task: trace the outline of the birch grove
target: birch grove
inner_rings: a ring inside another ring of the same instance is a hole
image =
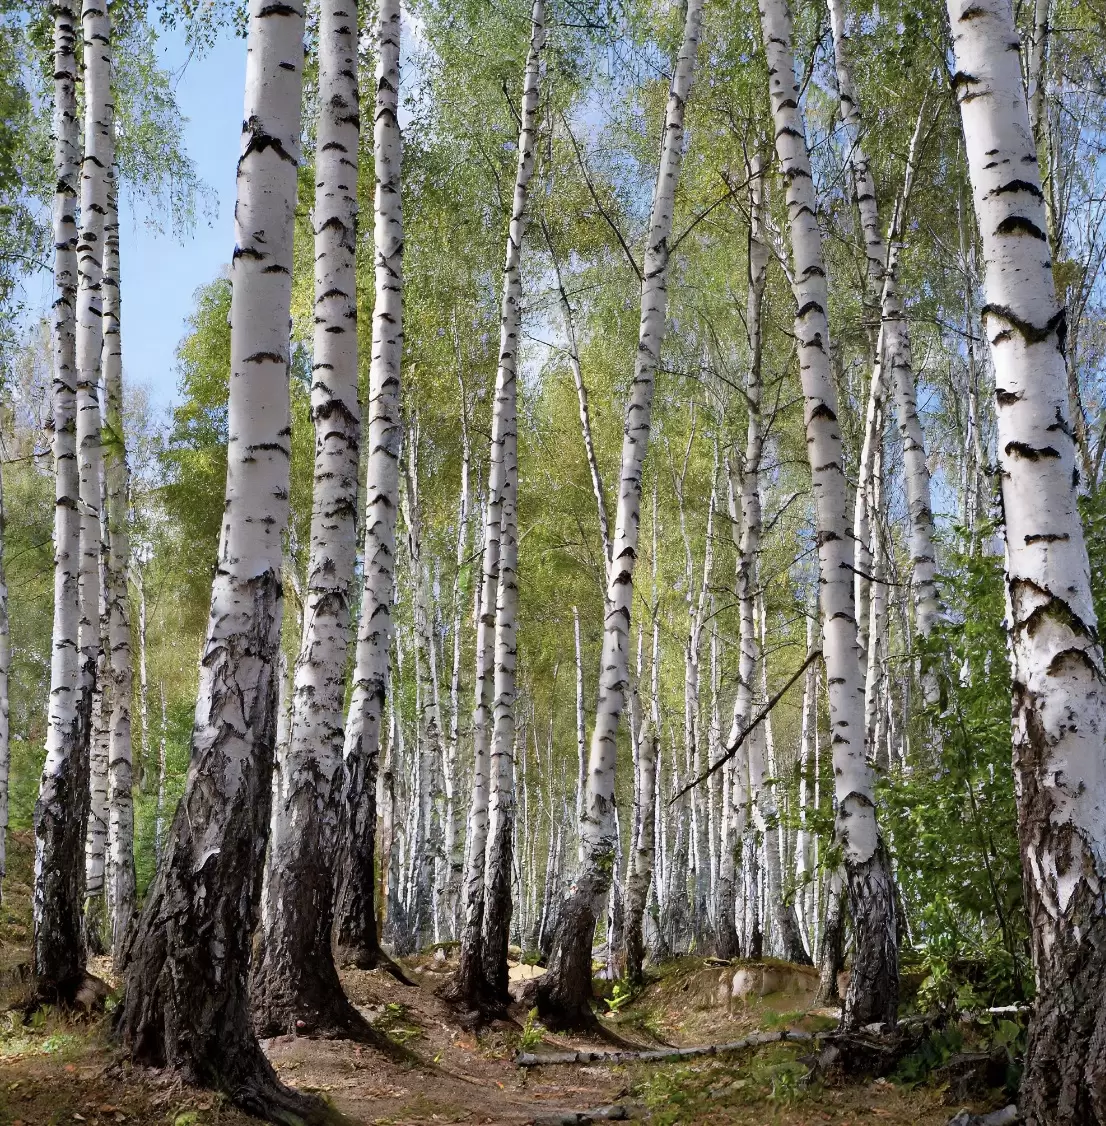
[[[810,1117],[858,1099],[888,1121],[946,1121],[945,1099],[964,1099],[958,1122],[1106,1123],[1099,685],[1106,673],[1096,622],[1106,610],[1106,101],[1102,12],[1078,0],[986,1],[892,10],[831,0],[629,6],[527,0],[457,5],[438,0],[154,5],[61,0],[40,11],[0,4],[0,944],[1,1054],[28,1123],[69,1100],[85,1114],[141,1114],[153,1067],[187,1116],[213,1096],[270,1121],[320,1123],[329,1115],[581,1121],[677,1109],[680,1122]],[[219,197],[220,139],[239,138],[235,207]],[[225,95],[236,51],[246,63],[243,116]],[[565,1054],[542,1042],[560,1031],[581,1039]],[[70,1072],[53,1061],[74,1043],[83,1063]],[[117,1042],[91,1034],[110,1009]],[[209,260],[209,224],[228,264]]]

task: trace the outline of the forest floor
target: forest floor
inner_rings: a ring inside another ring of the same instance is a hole
[[[266,1042],[267,1053],[285,1084],[318,1094],[349,1120],[380,1125],[419,1126],[437,1123],[553,1124],[569,1114],[617,1104],[636,1120],[664,1126],[687,1124],[810,1126],[883,1123],[943,1126],[957,1108],[940,1082],[914,1085],[881,1079],[864,1083],[806,1082],[805,1044],[776,1043],[722,1058],[618,1065],[561,1065],[522,1069],[514,1061],[520,1046],[531,1052],[610,1048],[602,1044],[545,1032],[520,1011],[519,1022],[503,1022],[476,1035],[460,1028],[453,1013],[433,994],[452,969],[442,954],[403,962],[417,985],[408,988],[380,971],[344,974],[348,994],[375,1025],[417,1055],[419,1063],[399,1064],[355,1044],[282,1037]],[[110,1037],[110,1014],[81,1020],[42,1010],[28,1023],[6,1005],[28,988],[18,969],[28,959],[29,834],[18,834],[0,916],[0,994],[0,1126],[242,1126],[254,1122],[213,1093],[186,1088],[154,1073],[131,1072]],[[801,975],[789,990],[747,1002],[731,1002],[718,983],[734,973],[703,959],[683,958],[660,968],[642,994],[610,1016],[620,1035],[649,1047],[734,1042],[753,1031],[795,1028],[816,1031],[832,1026],[832,1012],[812,1009]],[[1002,1105],[1002,1094],[981,1092],[976,1111]],[[97,961],[93,971],[104,975],[108,963]]]

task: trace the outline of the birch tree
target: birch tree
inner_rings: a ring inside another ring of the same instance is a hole
[[[76,364],[75,320],[78,281],[76,213],[81,154],[76,95],[77,68],[75,50],[76,18],[73,0],[60,0],[54,7],[54,168],[57,184],[53,201],[54,277],[56,290],[52,324],[53,375],[52,440],[55,479],[54,596],[50,690],[46,753],[35,810],[34,967],[37,994],[45,1001],[71,1001],[85,973],[82,925],[85,832],[89,770],[87,746],[82,743],[78,709],[80,668],[78,648],[79,619],[78,580],[80,554],[79,479],[76,442]]]
[[[521,256],[528,220],[529,189],[536,158],[542,51],[546,43],[545,0],[533,0],[529,48],[524,72],[516,173],[506,247],[500,315],[500,345],[493,410],[480,617],[478,627],[473,783],[469,820],[460,965],[450,996],[474,1009],[505,1002],[507,982],[506,954],[511,912],[510,871],[512,854],[514,709],[516,689],[517,547],[517,370],[522,298]]]
[[[617,843],[614,813],[614,785],[617,732],[630,687],[631,613],[634,565],[638,546],[643,463],[650,433],[654,383],[666,321],[667,279],[675,190],[683,155],[685,108],[690,91],[702,19],[702,0],[688,0],[681,44],[667,100],[660,163],[652,200],[647,246],[642,274],[639,339],[632,387],[626,410],[618,499],[607,588],[596,719],[591,740],[584,817],[580,828],[582,864],[560,912],[548,971],[538,982],[538,1008],[545,1017],[564,1024],[590,1023],[591,953],[595,921],[609,888]]]
[[[846,1028],[896,1020],[898,995],[898,958],[894,892],[888,859],[876,824],[874,780],[863,737],[863,676],[858,653],[846,489],[836,393],[831,372],[827,278],[816,211],[817,206],[794,67],[791,13],[786,0],[762,0],[759,11],[769,74],[769,87],[777,153],[784,178],[791,240],[793,289],[797,307],[795,323],[819,548],[823,649],[828,681],[837,808],[836,835],[843,852],[854,931],[854,963],[842,1019]]]
[[[1036,987],[1020,1099],[1025,1121],[1036,1125],[1106,1123],[1106,1056],[1104,987],[1106,983],[1106,825],[1103,814],[1104,665],[1091,594],[1088,560],[1076,501],[1077,455],[1070,419],[1064,353],[1065,309],[1057,299],[1047,247],[1046,219],[1036,152],[1016,48],[1018,41],[1008,0],[950,0],[948,7],[955,58],[954,88],[961,108],[968,165],[985,266],[983,322],[994,367],[999,458],[1005,526],[1007,618],[1013,686],[1013,747],[1020,840]]]
[[[135,1062],[170,1069],[191,1083],[222,1088],[241,1108],[267,1119],[314,1112],[316,1104],[280,1085],[251,1029],[248,990],[253,925],[256,921],[271,802],[272,764],[277,722],[278,656],[282,615],[282,542],[288,521],[290,428],[288,332],[304,54],[305,11],[293,5],[252,0],[249,13],[244,121],[237,178],[236,245],[232,266],[231,330],[226,499],[200,676],[188,774],[158,872],[124,956],[125,998],[117,1029]]]
[[[359,133],[357,64],[358,14],[355,0],[324,0],[319,11],[319,109],[316,132],[314,231],[314,327],[311,399],[315,444],[310,553],[307,577],[305,626],[294,672],[289,738],[277,747],[281,784],[273,812],[261,955],[251,983],[255,1026],[262,1037],[288,1033],[349,1038],[367,1034],[367,1024],[344,996],[334,963],[331,942],[341,810],[345,673],[351,623],[350,598],[355,554],[360,425],[356,283],[355,273]]]
[[[102,607],[101,574],[103,542],[101,532],[102,471],[100,382],[103,345],[103,269],[105,222],[108,206],[108,179],[113,161],[111,82],[111,24],[105,0],[84,0],[82,8],[83,60],[84,150],[81,175],[80,224],[77,246],[78,278],[76,316],[76,434],[79,480],[80,522],[80,563],[78,572],[80,679],[78,710],[82,741],[91,751],[93,730],[93,709],[102,649]],[[107,826],[107,754],[91,753],[91,794],[86,843],[86,896],[89,901],[90,926],[97,929],[102,923]]]
[[[374,266],[375,288],[369,380],[369,414],[365,498],[364,579],[350,704],[343,751],[344,781],[341,882],[334,936],[340,959],[367,969],[387,960],[378,945],[375,901],[376,778],[393,630],[392,614],[396,545],[396,515],[399,505],[399,458],[403,434],[400,412],[400,375],[403,341],[401,141],[398,119],[401,18],[399,0],[380,0],[374,30],[377,58],[374,128]]]
[[[9,710],[9,676],[11,661],[11,645],[7,581],[4,563],[4,554],[6,546],[2,472],[0,472],[0,906],[3,902],[3,882],[6,872],[6,851],[9,816],[10,742]]]
[[[107,503],[106,597],[111,709],[109,723],[108,768],[108,898],[112,954],[117,963],[121,962],[123,943],[132,920],[135,904],[134,821],[132,790],[132,737],[131,714],[133,679],[128,581],[130,550],[128,525],[129,473],[124,425],[121,332],[121,301],[117,177],[113,172],[108,187],[108,209],[105,222],[103,289],[104,335],[103,362],[107,434],[105,445],[105,488]]]

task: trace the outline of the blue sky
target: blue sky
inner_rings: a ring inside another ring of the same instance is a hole
[[[233,220],[236,166],[241,129],[246,53],[245,41],[226,32],[203,57],[191,57],[180,33],[165,32],[160,42],[163,63],[177,78],[177,98],[186,119],[185,144],[200,176],[216,194],[210,216],[199,218],[192,234],[159,233],[145,223],[143,207],[124,197],[121,201],[122,324],[125,379],[148,386],[158,405],[169,405],[176,397],[175,349],[183,333],[196,288],[215,278],[230,260],[234,244]]]

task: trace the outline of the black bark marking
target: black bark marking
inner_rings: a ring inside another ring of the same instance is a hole
[[[996,228],[996,234],[1004,236],[1026,235],[1047,243],[1047,236],[1033,221],[1024,216],[1014,215],[1003,219]]]

